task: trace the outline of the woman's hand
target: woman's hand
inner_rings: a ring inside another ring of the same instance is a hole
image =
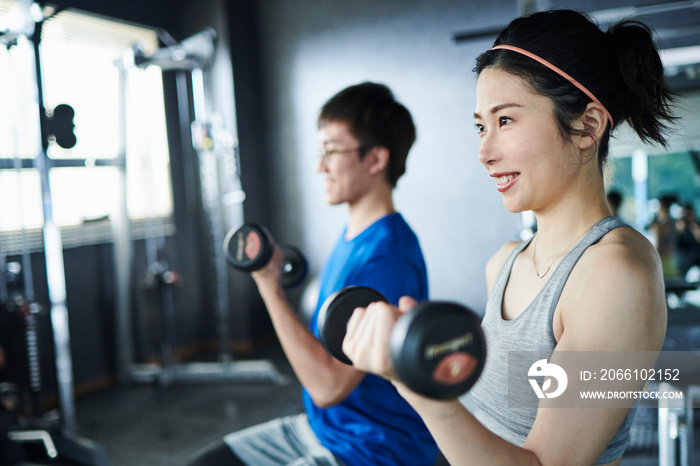
[[[373,373],[389,379],[395,379],[390,349],[390,338],[393,327],[400,316],[415,307],[417,301],[409,297],[401,297],[398,308],[389,304],[381,302],[372,303],[366,308],[360,308],[356,309],[348,322],[347,331],[342,347],[343,351],[352,362],[354,367],[360,370]]]

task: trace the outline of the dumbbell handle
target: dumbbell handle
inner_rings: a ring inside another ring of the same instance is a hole
[[[267,265],[271,259],[275,248],[275,243],[269,231],[263,226],[255,224],[245,224],[239,228],[231,230],[226,236],[223,247],[225,256],[229,264],[236,269],[248,272],[253,272],[261,269]],[[306,258],[300,250],[290,245],[278,245],[284,256],[282,266],[281,283],[283,287],[288,288],[300,284],[304,279],[308,270],[308,264]]]
[[[479,377],[483,368],[486,355],[485,339],[481,329],[480,320],[471,310],[456,302],[421,302],[409,312],[402,315],[392,329],[390,340],[390,352],[394,369],[400,381],[416,392],[436,399],[448,399],[457,398],[470,389]]]
[[[406,352],[418,353],[425,361],[440,360],[432,374],[431,379],[447,385],[453,385],[468,377],[474,370],[477,364],[476,360],[460,350],[474,343],[474,333],[472,329],[423,346],[424,335],[416,336],[416,332],[425,331],[427,326],[437,326],[431,319],[445,318],[444,313],[460,314],[465,311],[461,306],[450,303],[438,302],[424,302],[418,304],[411,310],[398,316],[391,329],[388,351],[392,366],[384,375],[401,380],[411,379],[416,365],[413,361],[406,362]],[[371,303],[365,306],[367,312],[379,312],[370,308],[376,303]],[[442,312],[442,316],[435,315]],[[357,365],[353,360],[352,364]]]
[[[410,311],[400,316],[392,328],[388,350],[396,377],[413,390],[426,396],[439,399],[456,398],[469,389],[478,378],[483,368],[486,348],[483,334],[480,327],[480,320],[472,311],[458,304],[445,302],[422,302]],[[331,355],[348,364],[353,364],[342,351],[342,344],[345,337],[347,324],[356,307],[366,307],[373,302],[387,301],[380,293],[366,287],[349,287],[333,294],[325,301],[319,313],[318,320],[319,335],[322,343]]]

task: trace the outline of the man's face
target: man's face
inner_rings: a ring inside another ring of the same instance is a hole
[[[370,174],[367,158],[360,160],[360,142],[350,133],[347,123],[339,121],[330,121],[319,130],[319,140],[321,156],[317,170],[325,175],[326,187],[325,191],[327,202],[332,205],[344,203],[355,204],[368,190],[373,179]]]

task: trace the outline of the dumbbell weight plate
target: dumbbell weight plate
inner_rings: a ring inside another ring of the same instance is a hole
[[[357,286],[351,286],[342,289],[330,295],[324,302],[319,312],[318,321],[319,338],[326,350],[335,358],[347,364],[353,364],[342,351],[342,344],[347,331],[347,324],[355,309],[359,307],[365,307],[374,302],[389,302],[382,294],[372,288]]]
[[[253,224],[245,224],[238,229],[229,231],[224,242],[224,251],[226,259],[231,266],[237,269],[247,272],[251,272],[260,269],[269,261],[273,251],[269,233],[264,227]]]
[[[393,365],[398,378],[413,391],[434,399],[456,399],[471,388],[478,379],[483,369],[486,355],[485,339],[480,324],[480,320],[472,311],[458,304],[442,302],[424,302],[399,319],[392,330],[390,343]]]
[[[303,253],[296,247],[289,245],[279,245],[284,255],[284,261],[282,265],[282,272],[280,280],[283,287],[288,288],[294,287],[300,284],[305,279],[308,269],[308,263]]]

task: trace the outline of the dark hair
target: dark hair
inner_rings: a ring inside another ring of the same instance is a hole
[[[405,172],[408,153],[416,139],[416,131],[410,112],[400,103],[396,101],[390,89],[382,84],[367,82],[351,86],[339,92],[325,103],[320,112],[318,119],[318,129],[331,121],[347,122],[350,131],[360,144],[360,155],[362,159],[370,149],[378,146],[385,147],[389,152],[389,159],[386,175],[390,186],[395,187],[398,180]]]
[[[570,10],[549,10],[514,19],[499,35],[493,45],[512,45],[529,51],[558,67],[586,87],[608,109],[616,128],[625,120],[645,142],[654,141],[665,146],[669,125],[676,119],[672,112],[674,96],[664,78],[664,70],[649,27],[641,22],[630,20],[621,21],[604,33],[586,14]],[[566,139],[577,132],[571,126],[572,120],[582,115],[591,99],[564,78],[532,59],[512,51],[500,49],[483,52],[477,59],[474,71],[478,74],[486,68],[495,67],[522,78],[538,94],[549,97],[553,101],[554,111],[562,136]],[[597,141],[600,167],[602,168],[608,154],[610,134],[614,128],[607,128],[601,140]]]
[[[692,201],[690,201],[682,204],[682,208],[694,211],[695,209],[695,207]]]
[[[660,194],[659,199],[660,205],[667,209],[671,207],[674,204],[678,202],[678,197],[676,194],[670,193],[666,193],[661,195]]]
[[[621,193],[615,190],[611,190],[613,191],[608,192],[606,197],[610,205],[613,209],[617,209],[620,205],[622,200],[622,196]]]

